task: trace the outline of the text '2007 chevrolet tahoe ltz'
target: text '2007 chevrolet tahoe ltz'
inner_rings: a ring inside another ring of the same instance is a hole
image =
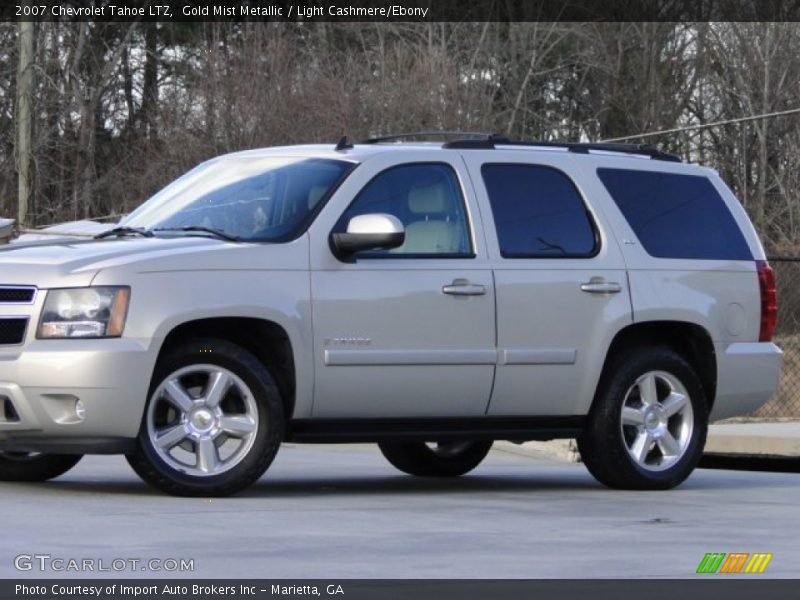
[[[775,284],[761,245],[741,205],[714,171],[643,146],[524,143],[491,136],[438,143],[381,139],[358,145],[302,146],[240,152],[203,163],[154,196],[99,239],[8,246],[0,252],[0,479],[43,480],[63,474],[86,453],[124,453],[139,476],[161,490],[180,495],[228,495],[244,488],[264,474],[282,442],[376,442],[392,466],[417,476],[459,476],[479,465],[495,439],[517,441],[575,437],[585,465],[600,482],[619,489],[667,489],[684,481],[700,459],[709,421],[749,413],[767,401],[777,387],[782,353],[771,341],[776,315]]]

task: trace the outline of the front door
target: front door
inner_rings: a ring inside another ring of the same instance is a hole
[[[358,167],[337,193],[311,231],[312,259],[311,281],[315,367],[314,417],[358,418],[475,416],[486,414],[496,362],[493,276],[485,254],[482,235],[476,236],[474,201],[464,168],[454,153],[449,161],[438,150],[435,160],[400,165],[382,156]],[[375,213],[394,214],[404,225],[407,236],[403,246],[391,250],[361,252],[351,263],[339,261],[328,248],[327,238],[331,231],[344,231],[351,217]]]

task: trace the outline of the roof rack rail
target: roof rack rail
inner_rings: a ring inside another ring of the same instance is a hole
[[[570,152],[587,154],[591,151],[604,151],[648,156],[652,159],[673,162],[682,162],[679,156],[664,152],[653,146],[645,144],[599,143],[535,141],[512,140],[498,135],[490,135],[482,139],[455,140],[444,144],[443,148],[460,149],[495,149],[497,145],[506,146],[511,146],[563,148]]]
[[[363,144],[376,144],[389,141],[401,140],[410,138],[421,137],[465,137],[484,140],[492,138],[497,135],[493,133],[466,131],[446,131],[439,130],[435,131],[431,131],[409,132],[371,137],[361,142]]]

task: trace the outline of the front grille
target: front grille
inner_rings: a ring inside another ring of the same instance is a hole
[[[35,288],[29,287],[0,287],[0,303],[32,303],[35,293]]]
[[[21,344],[24,338],[27,326],[28,318],[0,318],[0,345]]]

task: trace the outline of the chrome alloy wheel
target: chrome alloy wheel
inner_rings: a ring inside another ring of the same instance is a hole
[[[668,469],[677,463],[685,453],[690,443],[694,426],[694,417],[692,405],[688,392],[682,383],[673,375],[664,371],[650,371],[639,377],[629,389],[622,404],[621,424],[623,439],[629,455],[639,467],[652,471],[660,471]]]
[[[258,409],[252,392],[242,379],[232,372],[218,365],[198,364],[188,366],[173,372],[158,386],[150,400],[147,415],[147,429],[150,441],[160,459],[176,470],[195,477],[206,477],[218,475],[232,469],[246,457],[253,446],[258,429]]]

